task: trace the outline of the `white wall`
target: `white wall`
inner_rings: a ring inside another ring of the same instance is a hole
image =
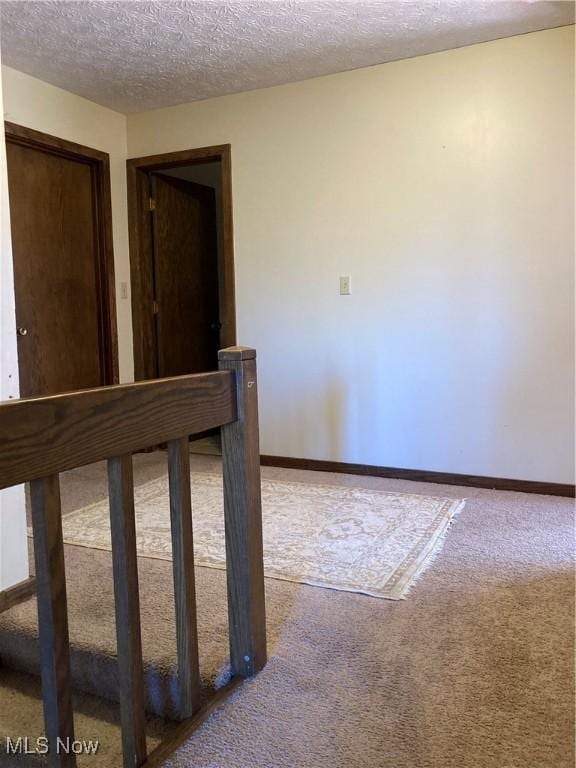
[[[299,83],[220,98],[128,117],[128,154],[132,156],[230,142],[232,147],[239,342],[255,345],[259,351],[262,443],[264,453],[568,483],[573,475],[573,30],[565,27]],[[129,281],[125,183],[126,117],[16,71],[3,67],[5,119],[109,152],[111,157],[114,241],[117,283]],[[130,303],[117,295],[121,378],[130,381],[133,372]],[[338,296],[338,275],[352,274],[353,296]]]
[[[5,143],[0,141],[0,339],[0,401],[19,397],[16,332],[12,259]],[[0,491],[0,591],[28,578],[29,573],[28,566],[26,520],[23,486],[19,486]],[[0,82],[0,111],[2,107],[2,88]]]
[[[117,292],[117,307],[120,377],[121,381],[133,380],[133,358],[130,298],[122,300],[119,286],[121,282],[130,283],[126,191],[126,117],[118,113],[3,65],[2,74],[4,97],[4,116],[6,120],[106,152],[110,155],[111,190],[113,213],[113,235]]]
[[[284,86],[224,97],[127,117],[129,157],[230,142],[232,153],[239,341],[258,348],[263,453],[567,483],[573,477],[573,28],[561,28]],[[338,275],[350,273],[354,294],[338,296]]]

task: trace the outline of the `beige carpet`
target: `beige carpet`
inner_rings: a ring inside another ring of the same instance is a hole
[[[44,731],[43,714],[40,681],[38,677],[4,668],[0,671],[0,765],[4,768],[45,768],[47,762],[44,756],[13,754],[8,749],[7,736],[14,744],[18,737],[29,738],[28,747],[33,750],[36,746],[36,740]],[[75,732],[82,740],[89,732],[98,743],[98,749],[95,755],[80,755],[77,759],[78,768],[122,768],[122,750],[119,724],[120,720],[119,706],[99,698],[75,692],[73,698]],[[173,731],[174,725],[150,716],[146,722],[148,752],[152,751],[166,735]]]
[[[469,499],[434,563],[415,584],[408,601],[391,601],[271,579],[266,580],[270,660],[263,672],[237,692],[174,757],[169,768],[468,768],[574,768],[574,552],[573,501],[568,499],[362,477],[262,468],[266,479],[309,481],[318,484]],[[114,658],[113,592],[110,553],[68,546],[66,550],[71,636],[78,657],[96,648]],[[147,662],[173,668],[175,640],[171,564],[162,560],[141,559],[140,572],[144,651]],[[220,675],[227,656],[225,573],[212,568],[196,569],[201,660],[204,679]],[[64,476],[62,483],[63,504],[66,513],[106,496],[105,466],[95,465]],[[13,654],[26,641],[25,629],[35,624],[35,603],[31,601],[0,616],[2,634],[13,642]],[[18,704],[2,685],[0,699],[4,733],[18,733],[33,704],[40,724],[41,704],[29,698]],[[165,456],[149,454],[135,457],[136,482],[146,482],[165,473]],[[217,471],[218,463],[210,457],[197,457],[193,463],[199,471]],[[77,734],[90,739],[96,726],[79,721]],[[112,767],[103,749],[102,760],[92,757],[89,766]],[[94,665],[93,678],[98,679],[102,668]]]
[[[439,497],[293,482],[262,480],[262,501],[265,575],[269,577],[365,594],[379,598],[401,599],[433,558],[453,518],[463,507],[464,501]],[[225,552],[222,479],[220,475],[194,472],[192,476],[192,496],[195,564],[222,569],[226,567]],[[139,486],[135,490],[138,553],[142,556],[168,560],[172,558],[168,481],[164,476]],[[100,501],[67,515],[64,521],[64,539],[66,543],[101,549],[111,550],[108,501]]]

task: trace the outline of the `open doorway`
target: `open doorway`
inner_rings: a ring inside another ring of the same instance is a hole
[[[135,380],[190,374],[215,369],[217,365],[216,353],[219,348],[235,344],[235,318],[230,153],[228,145],[127,160]]]
[[[226,145],[127,160],[135,380],[183,375],[217,369],[217,349],[236,344],[230,146]],[[211,433],[197,435],[191,443],[192,453],[220,454],[219,429]]]

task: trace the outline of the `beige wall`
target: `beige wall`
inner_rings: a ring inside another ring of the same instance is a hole
[[[128,151],[133,156],[230,142],[232,151],[239,341],[258,348],[263,453],[567,483],[573,475],[573,29],[561,28],[298,83],[128,116]],[[338,296],[338,275],[351,274],[353,295]]]
[[[133,361],[130,299],[120,299],[120,282],[130,283],[128,244],[126,191],[126,117],[118,113],[5,66],[2,70],[4,97],[4,115],[7,120],[109,153],[110,157],[111,189],[113,212],[113,232],[117,294],[120,377],[122,381],[130,381],[133,377]]]
[[[124,161],[131,156],[230,142],[232,146],[239,341],[259,348],[262,452],[382,465],[566,482],[573,474],[573,29],[563,28],[308,81],[128,117],[124,116],[8,68],[3,68],[5,118],[111,153],[116,282],[129,281]],[[132,377],[130,301],[118,299],[121,374],[124,381]],[[352,296],[338,296],[338,275],[352,275]]]

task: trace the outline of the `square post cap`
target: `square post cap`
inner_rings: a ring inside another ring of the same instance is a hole
[[[233,346],[218,351],[218,359],[221,361],[225,360],[234,361],[242,361],[256,358],[256,350],[253,348],[241,346]]]

